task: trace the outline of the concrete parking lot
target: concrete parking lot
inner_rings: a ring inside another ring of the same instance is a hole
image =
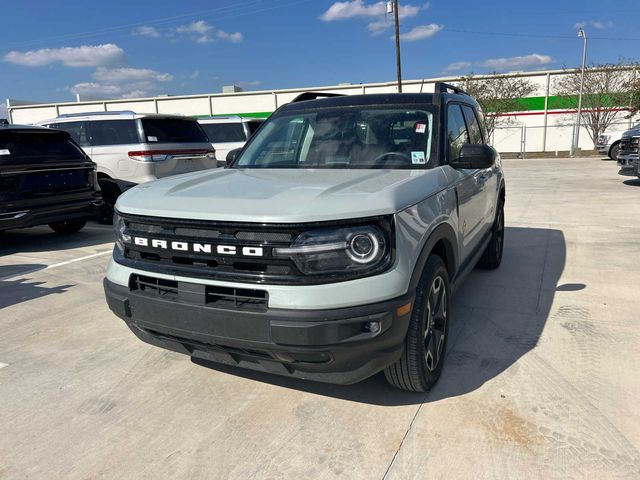
[[[429,394],[407,394],[387,386],[381,374],[349,387],[290,380],[270,375],[193,363],[189,358],[143,344],[105,306],[101,284],[112,241],[110,228],[94,224],[76,236],[60,237],[43,228],[0,234],[0,479],[47,478],[208,478],[374,479],[471,478],[640,478],[640,313],[640,180],[618,176],[615,163],[597,158],[576,159],[507,160],[506,242],[503,264],[497,271],[475,271],[455,296],[448,356],[441,381]]]

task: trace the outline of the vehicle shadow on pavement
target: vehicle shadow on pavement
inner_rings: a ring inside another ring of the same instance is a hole
[[[400,391],[387,384],[382,373],[354,385],[344,386],[305,381],[215,364],[203,360],[191,359],[194,363],[226,373],[291,389],[363,403],[382,405],[404,405],[431,402],[472,392],[502,373],[535,347],[544,329],[556,291],[576,291],[586,287],[581,284],[568,284],[557,288],[566,260],[566,247],[563,233],[559,230],[539,228],[507,227],[505,231],[505,249],[501,267],[492,271],[476,270],[468,277],[452,299],[448,351],[441,378],[431,392],[418,394]]]
[[[47,227],[37,227],[26,229],[0,232],[0,257],[7,255],[19,253],[34,253],[67,250],[113,242],[115,238],[111,227],[94,224],[90,224],[79,232],[65,235],[55,233]]]
[[[640,187],[640,178],[634,178],[636,179],[631,179],[623,181],[623,184],[630,186],[633,186]]]
[[[65,292],[74,285],[64,285],[47,288],[43,286],[47,282],[39,281],[30,281],[25,278],[19,278],[23,275],[44,269],[47,265],[39,264],[16,264],[12,265],[0,265],[0,309],[38,298],[53,294],[60,294]],[[4,281],[3,278],[9,278]]]

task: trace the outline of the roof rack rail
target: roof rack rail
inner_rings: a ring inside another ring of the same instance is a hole
[[[135,114],[135,112],[131,110],[123,110],[121,111],[106,111],[84,112],[72,113],[60,114],[55,118],[69,118],[86,116],[93,115],[128,115]]]
[[[460,88],[450,84],[443,82],[436,82],[434,86],[434,91],[437,93],[448,93],[449,91],[453,91],[453,93],[465,95],[470,96],[467,92]]]
[[[332,93],[324,92],[304,92],[293,99],[290,103],[302,102],[303,101],[314,100],[318,98],[329,98],[333,97],[346,96],[343,94]]]

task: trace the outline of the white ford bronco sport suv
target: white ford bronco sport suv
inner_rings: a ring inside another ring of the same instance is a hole
[[[116,206],[116,243],[104,283],[108,306],[145,342],[205,360],[299,378],[346,384],[356,382],[383,370],[389,383],[412,392],[431,389],[441,373],[448,338],[451,296],[466,274],[476,266],[497,268],[503,252],[505,186],[499,155],[487,143],[479,104],[462,91],[446,84],[436,84],[435,93],[378,94],[346,96],[306,93],[278,109],[239,152],[232,152],[227,168],[166,178],[133,188],[120,197]]]

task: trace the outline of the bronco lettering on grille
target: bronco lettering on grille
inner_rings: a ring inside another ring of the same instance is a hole
[[[221,255],[236,255],[240,254],[246,256],[260,257],[264,255],[263,247],[251,247],[247,246],[241,247],[230,245],[215,245],[204,243],[194,243],[182,241],[172,241],[157,239],[151,239],[143,237],[133,237],[133,243],[138,246],[155,248],[182,252],[205,253],[210,253],[215,252]]]

